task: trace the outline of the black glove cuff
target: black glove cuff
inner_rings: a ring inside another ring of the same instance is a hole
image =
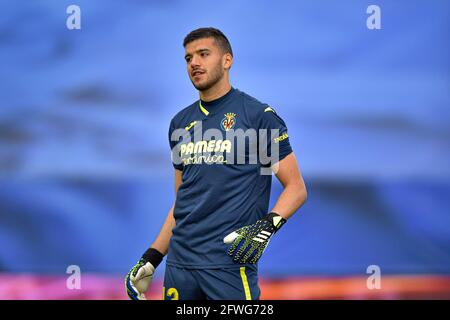
[[[267,220],[272,223],[276,233],[284,224],[285,224],[287,220],[282,217],[278,214],[274,212],[270,212],[266,217]]]
[[[149,248],[143,255],[142,258],[146,261],[150,262],[154,267],[156,269],[157,266],[162,262],[164,255],[157,250],[153,248]]]

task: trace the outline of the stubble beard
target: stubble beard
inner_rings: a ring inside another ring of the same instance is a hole
[[[195,88],[199,91],[204,91],[208,90],[218,83],[222,78],[224,76],[224,72],[219,63],[211,72],[210,74],[210,78],[204,83],[196,85],[191,78],[191,81]]]

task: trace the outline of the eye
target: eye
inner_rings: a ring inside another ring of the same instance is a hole
[[[207,52],[203,52],[202,51],[201,56],[204,57],[208,56],[208,53]]]
[[[185,59],[188,64],[191,60],[191,57],[186,57]]]

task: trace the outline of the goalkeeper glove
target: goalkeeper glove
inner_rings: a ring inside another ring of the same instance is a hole
[[[256,263],[264,252],[273,234],[279,230],[286,220],[276,213],[271,212],[263,218],[251,225],[245,226],[231,233],[224,238],[224,244],[231,244],[228,250],[228,254],[233,257],[233,261],[237,263]]]
[[[164,256],[157,250],[153,248],[149,248],[143,255],[140,259],[127,275],[125,279],[125,285],[128,297],[133,300],[146,300],[145,292],[147,291],[150,284],[152,280],[154,272],[156,268],[161,262]]]

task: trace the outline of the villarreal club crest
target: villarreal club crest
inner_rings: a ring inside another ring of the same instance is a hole
[[[236,114],[234,113],[226,113],[224,118],[221,121],[221,128],[226,131],[228,131],[234,128],[236,121]]]

